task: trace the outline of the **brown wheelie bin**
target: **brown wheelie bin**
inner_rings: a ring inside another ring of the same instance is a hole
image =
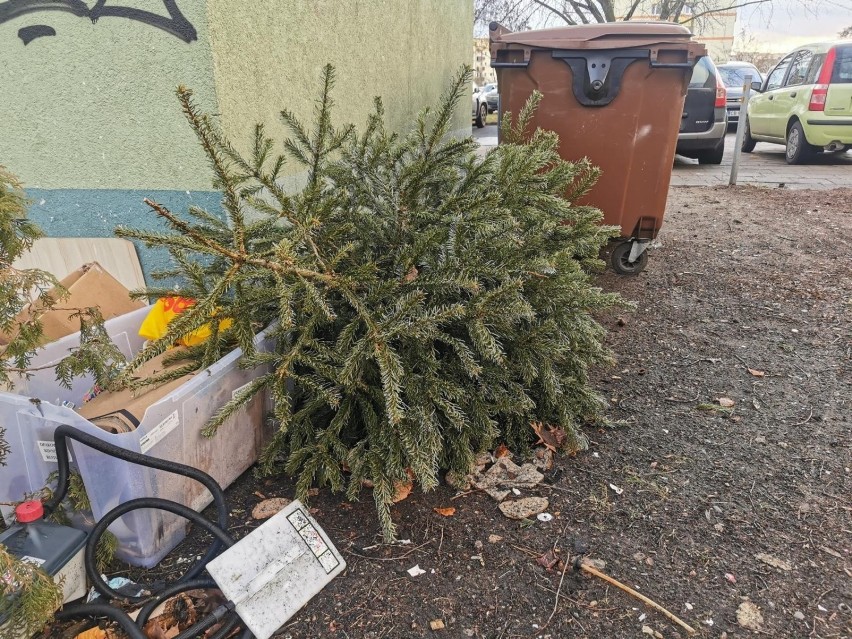
[[[491,63],[497,72],[500,99],[499,112],[518,113],[532,92],[537,89],[544,95],[532,125],[555,131],[560,137],[560,154],[569,161],[587,157],[602,170],[601,178],[583,201],[602,209],[605,223],[622,227],[621,238],[610,254],[611,265],[619,274],[636,274],[647,264],[647,249],[662,225],[676,144],[688,82],[695,62],[707,53],[704,45],[691,40],[691,33],[685,27],[667,22],[625,22],[564,27],[512,33],[496,23],[491,24]]]

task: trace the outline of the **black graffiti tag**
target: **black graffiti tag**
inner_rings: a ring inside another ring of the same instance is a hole
[[[43,11],[64,11],[83,18],[88,18],[95,24],[100,18],[115,17],[133,20],[164,30],[188,43],[197,39],[197,32],[193,25],[181,12],[175,0],[162,0],[168,15],[162,15],[132,7],[108,4],[109,0],[99,0],[91,7],[82,0],[10,0],[0,3],[0,25],[23,15]],[[18,34],[25,45],[37,37],[57,34],[53,28],[45,25],[33,25],[19,29]]]

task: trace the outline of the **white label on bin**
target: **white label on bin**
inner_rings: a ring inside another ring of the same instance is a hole
[[[31,556],[22,556],[21,559],[22,562],[31,564],[40,567],[46,563],[47,560]]]
[[[142,453],[145,453],[164,438],[171,432],[179,426],[179,419],[178,412],[174,411],[144,436],[140,439],[140,449]]]
[[[238,387],[232,391],[232,399],[234,399],[249,387],[252,383],[253,382],[249,382],[239,387]]]
[[[45,441],[39,440],[37,443],[39,451],[44,461],[48,463],[58,463],[58,460],[54,441]],[[69,449],[68,454],[69,461],[73,461]]]

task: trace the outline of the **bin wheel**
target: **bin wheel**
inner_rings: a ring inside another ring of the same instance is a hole
[[[612,268],[617,274],[627,276],[636,275],[643,271],[647,264],[648,260],[648,251],[646,250],[632,263],[628,261],[632,247],[632,242],[623,242],[616,246],[612,251],[610,255],[610,260]]]

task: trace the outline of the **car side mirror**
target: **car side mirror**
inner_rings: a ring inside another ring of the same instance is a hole
[[[762,92],[762,83],[758,81],[753,81],[751,84],[751,90],[758,93]]]

